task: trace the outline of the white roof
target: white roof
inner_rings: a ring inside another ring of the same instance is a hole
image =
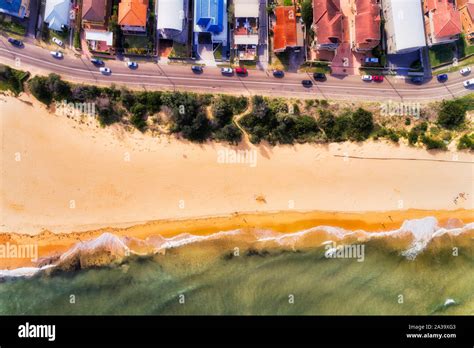
[[[108,46],[112,46],[113,42],[113,32],[104,31],[100,31],[86,30],[85,32],[85,36],[86,40],[99,41],[104,41],[106,42]]]
[[[259,36],[257,35],[234,35],[234,43],[237,44],[254,45],[258,45],[259,40]]]
[[[70,0],[47,0],[45,7],[45,16],[44,22],[48,23],[49,28],[57,31],[61,31],[63,25],[69,25],[69,13],[71,6]]]
[[[421,2],[420,0],[384,0],[383,5],[385,17],[387,20],[388,41],[389,51],[397,52],[413,48],[422,47],[426,45],[424,30],[424,21]]]
[[[248,17],[250,18],[255,17],[255,18],[259,17],[259,0],[234,0],[234,11],[235,17],[239,18],[240,17]]]
[[[184,0],[158,0],[157,5],[157,29],[173,29],[179,31],[183,31],[183,20],[185,19],[184,4]]]

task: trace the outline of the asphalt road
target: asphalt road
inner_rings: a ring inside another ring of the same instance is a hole
[[[251,70],[246,77],[221,75],[219,68],[206,67],[203,74],[198,75],[193,73],[188,65],[170,65],[151,63],[140,63],[139,68],[131,71],[123,61],[106,61],[106,66],[112,70],[112,74],[107,76],[101,74],[98,69],[84,57],[77,57],[70,53],[66,53],[64,59],[58,60],[52,57],[49,51],[31,43],[26,43],[24,48],[16,48],[9,44],[3,35],[0,39],[0,62],[21,69],[37,74],[57,73],[67,80],[79,83],[102,85],[114,84],[131,88],[143,88],[151,90],[182,90],[212,93],[234,93],[246,95],[262,95],[301,98],[317,98],[347,100],[388,101],[420,102],[447,99],[464,95],[473,92],[464,87],[462,82],[474,76],[463,77],[457,72],[449,74],[448,83],[438,83],[435,78],[420,85],[415,85],[402,78],[392,77],[387,78],[381,83],[361,81],[360,76],[329,76],[326,82],[315,82],[310,74],[302,73],[286,73],[284,78],[279,79],[272,76],[270,71]],[[304,79],[312,79],[314,84],[311,88],[304,88],[300,82]]]

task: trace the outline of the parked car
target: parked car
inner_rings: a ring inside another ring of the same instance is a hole
[[[367,64],[374,63],[379,63],[379,58],[371,57],[366,57],[365,59],[365,63]]]
[[[203,68],[204,67],[200,66],[193,65],[191,68],[192,71],[196,73],[203,73]]]
[[[63,54],[61,52],[57,51],[50,51],[50,54],[55,58],[59,59],[63,58]]]
[[[242,68],[240,67],[235,69],[236,74],[242,75],[246,75],[248,74],[248,70],[246,68]]]
[[[55,44],[61,47],[63,46],[63,42],[59,39],[55,37],[53,37],[52,40]]]
[[[378,82],[383,82],[384,78],[382,75],[373,75],[372,78],[373,81]]]
[[[423,77],[417,76],[411,78],[411,82],[415,84],[422,84],[424,80]]]
[[[21,41],[10,37],[9,39],[8,37],[8,42],[14,46],[19,47],[23,47],[23,42]]]
[[[233,69],[231,68],[222,68],[221,71],[222,74],[224,74],[228,75],[233,74]]]
[[[446,74],[441,74],[437,75],[437,80],[442,83],[446,82],[448,79],[448,75]]]
[[[312,87],[313,83],[311,80],[302,80],[302,85],[305,87]]]
[[[460,72],[461,75],[466,75],[470,74],[471,70],[471,68],[470,67],[466,67],[460,70]]]
[[[471,80],[468,80],[463,83],[464,87],[469,88],[473,87],[474,85],[474,79],[469,79]]]
[[[360,78],[364,81],[372,81],[372,76],[370,75],[364,75]]]
[[[323,73],[315,73],[314,72],[313,77],[316,81],[325,81],[327,79],[325,74]]]
[[[102,74],[107,75],[111,74],[111,69],[106,67],[101,67],[99,70]]]
[[[91,59],[91,63],[97,66],[101,66],[105,64],[104,63],[102,60],[96,58],[92,58],[94,59]]]
[[[279,78],[283,78],[284,76],[284,71],[280,70],[273,70],[273,76]]]
[[[128,68],[133,69],[137,69],[138,67],[138,63],[133,61],[129,61],[127,64]]]

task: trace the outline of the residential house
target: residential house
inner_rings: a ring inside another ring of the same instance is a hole
[[[0,13],[2,13],[22,19],[26,17],[29,17],[29,14],[30,0],[0,0]]]
[[[387,45],[387,54],[400,54],[412,52],[426,46],[425,32],[424,23],[421,0],[382,0],[382,10],[385,23],[385,29]]]
[[[337,49],[343,38],[343,15],[341,9],[340,0],[314,0],[313,5],[313,30],[315,34],[315,46],[317,50],[328,50],[332,51]]]
[[[118,23],[123,31],[129,34],[142,34],[146,33],[146,29],[148,8],[149,3],[148,0],[122,0],[119,4],[118,13]]]
[[[474,0],[458,0],[457,4],[459,9],[462,27],[463,31],[465,33],[467,40],[474,41]]]
[[[194,42],[196,45],[207,44],[220,44],[223,46],[228,46],[228,39],[227,0],[194,0]]]
[[[187,43],[187,25],[186,21],[187,17],[188,0],[157,0],[156,5],[157,28],[160,39],[170,39],[182,43]]]
[[[424,0],[425,27],[428,46],[456,41],[460,36],[461,30],[462,32],[460,14],[456,8],[454,0]]]
[[[273,48],[274,52],[282,52],[290,48],[299,48],[304,46],[304,41],[301,21],[297,21],[295,6],[280,6],[275,8],[276,22],[273,28]]]
[[[57,31],[62,31],[66,27],[68,27],[70,22],[71,0],[46,0],[44,16],[44,22],[48,24],[49,29]]]
[[[236,57],[240,60],[255,60],[257,55],[257,47],[259,43],[259,7],[260,5],[259,0],[234,0],[234,34],[233,38],[234,48],[236,51]]]
[[[113,45],[113,32],[108,31],[108,19],[110,18],[112,7],[112,0],[83,0],[82,5],[82,26],[84,30],[85,36],[91,50],[101,52],[109,52]]]
[[[380,44],[381,34],[381,18],[379,0],[355,0],[355,40],[352,44],[352,49],[358,52],[370,51]]]

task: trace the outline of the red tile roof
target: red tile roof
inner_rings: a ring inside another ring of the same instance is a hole
[[[440,38],[453,36],[461,33],[461,25],[460,14],[455,8],[454,0],[426,0],[424,3],[425,14],[432,13],[433,29],[432,35],[436,38]],[[427,29],[431,27],[427,25]]]
[[[313,7],[313,24],[314,26],[318,44],[329,44],[342,42],[342,35],[343,21],[342,23],[343,16],[341,11],[340,0],[314,0]]]
[[[275,8],[276,19],[276,23],[273,29],[274,33],[274,51],[281,51],[288,47],[297,46],[296,19],[296,12],[294,6],[280,6]]]
[[[366,46],[375,47],[380,41],[381,32],[380,29],[381,18],[380,13],[380,7],[376,0],[355,0],[356,7],[355,26],[355,43],[357,47]]]
[[[148,0],[122,0],[119,5],[118,18],[118,24],[128,26],[146,26],[147,18]]]

